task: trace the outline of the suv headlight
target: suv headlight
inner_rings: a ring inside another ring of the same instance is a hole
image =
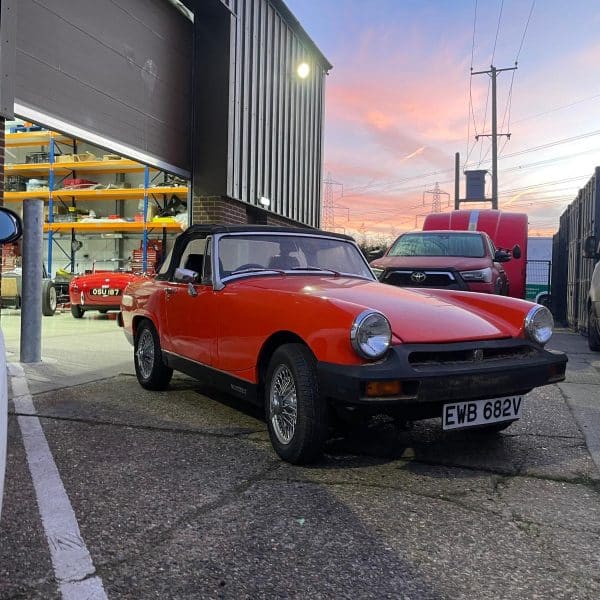
[[[359,356],[372,360],[380,358],[386,353],[390,346],[391,340],[391,327],[386,317],[381,313],[371,310],[365,310],[355,318],[350,334],[352,346]]]
[[[546,344],[552,336],[554,323],[553,317],[549,309],[541,305],[536,305],[530,309],[525,318],[524,325],[527,335],[534,341],[542,345]]]
[[[460,272],[460,274],[465,281],[469,281],[490,283],[492,280],[492,269],[489,267],[480,270],[464,271]]]

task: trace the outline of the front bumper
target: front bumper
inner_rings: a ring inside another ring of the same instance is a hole
[[[383,360],[375,363],[352,366],[321,362],[317,363],[317,369],[320,393],[335,402],[346,406],[391,407],[439,405],[449,402],[484,399],[525,394],[534,388],[564,380],[567,358],[564,353],[543,349],[525,340],[500,340],[445,344],[402,344],[395,346]],[[366,394],[367,382],[400,381],[402,385],[402,393],[395,396],[371,397]]]

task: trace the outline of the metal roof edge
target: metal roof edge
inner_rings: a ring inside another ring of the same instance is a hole
[[[303,27],[299,21],[287,6],[283,0],[268,0],[281,15],[291,28],[301,39],[305,43],[316,53],[325,68],[326,73],[334,67],[321,51]]]

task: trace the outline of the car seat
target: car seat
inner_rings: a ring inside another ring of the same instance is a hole
[[[189,254],[186,261],[185,265],[185,269],[191,270],[196,272],[200,276],[202,276],[204,255],[200,254]]]
[[[297,258],[290,255],[278,255],[272,257],[269,261],[268,268],[285,270],[288,269],[292,269],[301,266]]]

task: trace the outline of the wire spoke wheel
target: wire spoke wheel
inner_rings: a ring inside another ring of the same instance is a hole
[[[296,387],[293,376],[287,365],[282,364],[277,367],[273,374],[269,395],[269,404],[270,410],[269,417],[271,421],[275,435],[282,444],[289,444],[293,438],[296,429],[297,415],[297,400]]]
[[[150,390],[163,390],[167,388],[174,370],[164,363],[161,349],[159,336],[153,324],[147,321],[140,323],[136,332],[134,342],[134,360],[136,375],[141,386]]]
[[[280,346],[272,355],[265,376],[264,394],[265,412],[270,438],[274,449],[281,458],[293,464],[307,464],[314,461],[321,455],[328,433],[328,403],[320,397],[315,358],[309,348],[299,343],[288,343]]]
[[[154,349],[154,341],[150,329],[144,329],[141,333],[139,337],[136,352],[140,373],[146,380],[151,376],[155,358]]]

